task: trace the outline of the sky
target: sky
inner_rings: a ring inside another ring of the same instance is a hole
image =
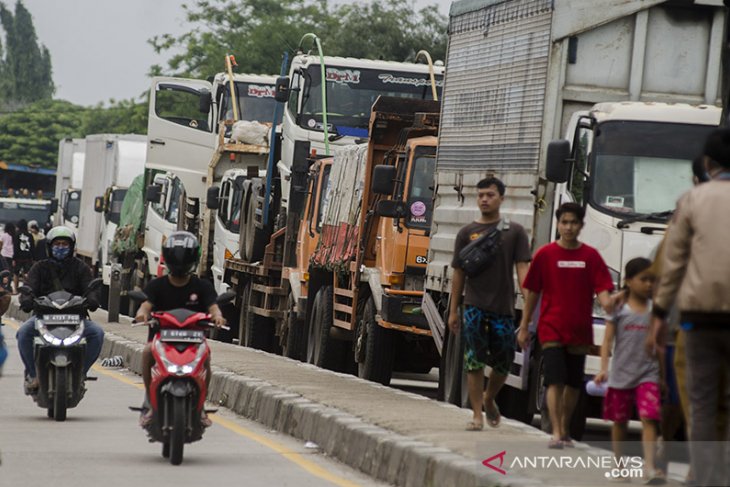
[[[179,35],[187,30],[181,0],[22,0],[33,19],[39,41],[50,50],[56,91],[55,98],[65,100],[82,105],[93,105],[113,99],[119,100],[138,97],[149,88],[148,70],[154,64],[165,65],[171,53],[156,54],[147,41],[154,36],[165,33]],[[443,14],[447,15],[451,0],[415,0],[416,8],[436,3]],[[10,9],[14,8],[15,0],[3,0]]]

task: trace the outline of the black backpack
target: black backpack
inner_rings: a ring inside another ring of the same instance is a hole
[[[460,267],[468,277],[472,278],[477,276],[489,267],[494,261],[502,242],[502,232],[509,230],[509,219],[502,219],[495,227],[463,247],[459,253],[459,259]]]

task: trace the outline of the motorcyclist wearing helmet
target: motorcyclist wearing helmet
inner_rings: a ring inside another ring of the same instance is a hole
[[[90,267],[74,255],[76,239],[73,230],[63,226],[58,226],[51,229],[46,236],[46,244],[49,257],[34,264],[27,275],[25,285],[31,288],[35,297],[45,296],[53,292],[63,290],[75,295],[82,295],[86,290],[93,277]],[[33,351],[33,340],[37,333],[35,326],[35,317],[31,317],[18,330],[16,335],[21,358],[25,367],[26,389],[29,393],[38,388]],[[89,319],[85,319],[83,336],[86,340],[84,371],[86,374],[100,354],[103,342],[104,333],[101,327]],[[34,298],[21,294],[20,305],[24,311],[32,310]],[[86,298],[90,304],[89,309],[93,311],[98,307],[98,299],[93,292]]]
[[[199,312],[206,312],[211,315],[213,323],[217,326],[223,326],[226,322],[216,301],[216,292],[211,282],[200,279],[194,275],[200,256],[200,248],[197,238],[191,233],[182,231],[172,232],[163,245],[162,255],[168,271],[168,275],[151,280],[144,290],[147,298],[140,306],[134,321],[146,323],[152,311],[165,311],[181,308]],[[143,350],[142,361],[142,372],[145,388],[145,398],[139,423],[145,427],[152,419],[152,412],[148,402],[151,379],[151,371],[154,361],[150,343],[156,331],[150,329],[147,343]],[[205,362],[207,386],[211,377],[210,361]],[[210,421],[203,412],[202,421],[205,426],[210,426]]]

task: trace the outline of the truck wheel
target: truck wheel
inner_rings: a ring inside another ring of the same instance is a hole
[[[462,407],[469,407],[468,392],[466,378],[466,374],[463,369],[463,348],[460,334],[454,335],[447,328],[444,338],[444,343],[439,374],[439,389],[443,391],[443,401]]]
[[[295,303],[293,294],[289,293],[287,302],[286,335],[282,341],[283,351],[283,355],[290,358],[301,361],[306,358],[306,341],[307,337],[306,332],[305,321],[297,316],[295,310]]]
[[[307,362],[329,370],[343,371],[345,367],[347,348],[345,343],[330,337],[330,331],[333,325],[333,286],[326,286],[319,289],[314,300],[309,327],[307,346]]]
[[[245,321],[238,325],[245,329],[243,338],[241,342],[244,346],[269,352],[274,352],[274,344],[275,338],[274,329],[274,325],[271,319],[254,314],[251,310],[251,306],[253,303],[253,290],[252,283],[248,282],[244,290],[245,304],[242,306],[241,313]]]
[[[371,296],[364,308],[357,339],[360,348],[364,346],[365,350],[358,353],[364,360],[358,363],[358,377],[385,385],[389,385],[392,375],[395,356],[395,336],[394,332],[379,325],[376,320],[376,308],[374,300]]]

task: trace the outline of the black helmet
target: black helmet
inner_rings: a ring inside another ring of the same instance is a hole
[[[166,240],[163,246],[162,253],[165,263],[171,275],[178,277],[182,277],[194,272],[200,257],[200,246],[197,239],[192,233],[183,231],[175,231]]]

